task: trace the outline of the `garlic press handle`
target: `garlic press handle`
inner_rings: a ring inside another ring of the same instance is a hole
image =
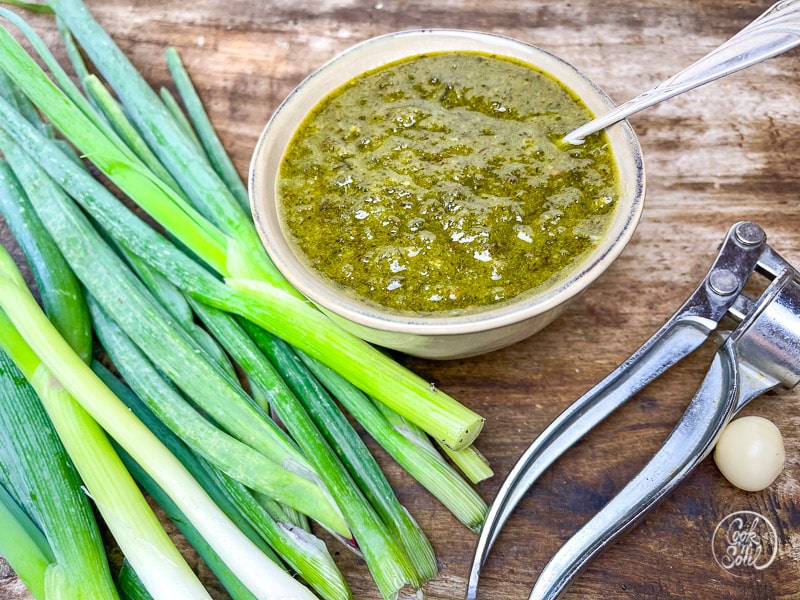
[[[716,435],[731,416],[736,405],[737,364],[730,348],[718,352],[702,386],[672,433],[646,467],[633,479],[597,514],[559,549],[544,568],[530,595],[529,600],[555,600],[561,596],[590,561],[622,533],[631,527],[666,495],[672,491],[707,454],[716,439]]]

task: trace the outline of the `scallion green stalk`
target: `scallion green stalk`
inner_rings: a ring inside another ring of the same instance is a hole
[[[4,0],[5,3],[14,6],[33,12],[47,13],[51,13],[53,12],[51,8],[44,4],[36,2],[27,2],[20,0]]]
[[[290,388],[346,467],[390,531],[403,544],[420,580],[425,581],[434,577],[438,569],[433,549],[428,539],[406,509],[400,502],[377,463],[358,434],[327,391],[294,353],[286,343],[243,320],[242,327],[280,372]]]
[[[169,281],[140,258],[123,248],[117,247],[118,252],[122,255],[143,283],[153,294],[175,320],[176,325],[182,327],[197,345],[201,347],[210,361],[217,365],[234,381],[238,378],[233,366],[224,351],[208,332],[196,323],[190,306],[184,294]]]
[[[126,406],[138,418],[145,424],[148,428],[189,471],[198,482],[209,494],[220,508],[242,531],[263,552],[277,563],[281,562],[280,557],[273,555],[271,548],[248,523],[234,501],[221,490],[214,480],[206,474],[209,467],[207,462],[189,449],[187,445],[150,411],[145,404],[128,386],[123,383],[100,362],[94,359],[90,367],[101,380]]]
[[[55,129],[49,123],[45,123],[41,118],[36,108],[24,94],[20,90],[2,69],[0,69],[0,97],[4,98],[11,106],[15,107],[22,117],[39,128],[46,137],[53,137]]]
[[[62,432],[72,424],[80,426],[84,419],[83,411],[66,398],[61,406],[48,407],[52,422],[42,405],[53,394],[60,394],[58,383],[44,380],[37,388],[43,402],[36,397],[24,377],[36,378],[36,361],[25,353],[24,343],[14,343],[16,335],[3,315],[0,319],[0,344],[29,369],[23,375],[3,351],[0,369],[4,382],[2,407],[0,411],[0,437],[6,473],[17,472],[18,493],[29,502],[28,507],[47,537],[55,559],[51,571],[59,576],[47,577],[48,586],[64,585],[60,592],[65,597],[79,597],[79,589],[97,598],[117,598],[107,562],[101,537],[91,508],[81,488],[81,482],[63,444],[57,439],[54,422]],[[45,307],[55,327],[66,333],[68,342],[86,362],[91,354],[91,335],[86,307],[79,284],[28,202],[21,187],[6,163],[0,160],[0,210],[28,261]]]
[[[120,149],[124,147],[101,115],[96,112],[90,103],[59,64],[44,42],[27,22],[19,16],[4,8],[0,8],[0,16],[10,21],[23,33],[39,56],[42,61],[50,71],[57,86],[69,99],[73,105],[88,122],[117,144]]]
[[[380,403],[376,403],[331,369],[299,353],[300,357],[319,380],[344,407],[387,452],[413,477],[427,489],[465,525],[471,530],[476,532],[480,530],[488,509],[486,504],[477,493],[436,451],[429,442],[417,444],[393,427],[380,410]]]
[[[376,583],[384,598],[393,598],[407,584],[418,588],[421,583],[404,548],[398,544],[341,463],[302,405],[288,388],[258,347],[230,314],[197,304],[195,310],[209,329],[248,376],[269,397],[271,405],[289,431],[315,467],[317,473],[334,498],[349,524],[359,548]]]
[[[284,513],[274,501],[261,501],[242,485],[218,471],[210,465],[206,465],[209,475],[235,502],[237,506],[247,517],[252,526],[264,537],[294,571],[325,600],[350,600],[352,596],[343,576],[333,560],[326,546],[318,537],[288,522],[283,518]]]
[[[164,168],[133,126],[128,120],[124,112],[100,80],[92,74],[86,76],[84,83],[85,88],[114,129],[132,150],[156,176],[172,188],[176,193],[180,193],[180,188],[178,184]]]
[[[494,473],[486,457],[473,445],[468,446],[458,451],[452,449],[446,445],[438,443],[442,450],[467,478],[474,484],[478,483],[492,477]]]
[[[221,272],[227,272],[227,242],[225,236],[163,182],[156,178],[132,151],[120,143],[119,138],[109,138],[110,129],[98,126],[95,119],[91,119],[63,92],[44,73],[5,28],[0,28],[0,65],[23,91],[50,119],[62,131],[71,129],[76,138],[72,140],[84,155],[90,156],[94,164],[105,173],[114,173],[113,179],[124,191],[133,182],[142,195],[137,199],[145,204],[143,208],[168,230],[177,232],[182,236],[181,241],[196,252],[198,256]],[[0,113],[5,118],[12,116],[3,105]],[[0,15],[9,18],[14,14],[0,8]],[[59,168],[57,161],[49,168]],[[57,105],[62,110],[54,110]]]
[[[228,279],[226,283],[231,292],[226,297],[217,295],[204,297],[208,303],[242,316],[286,341],[335,371],[369,395],[375,397],[454,449],[460,449],[470,444],[483,427],[483,419],[475,413],[425,381],[362,340],[341,330],[326,316],[318,311],[309,311],[306,302],[260,281]],[[204,294],[205,290],[198,290],[198,295]],[[280,330],[274,325],[281,322]]]
[[[70,0],[52,0],[48,3],[68,27],[103,77],[116,92],[132,121],[164,165],[179,182],[184,192],[203,215],[218,226],[226,236],[236,241],[236,251],[243,254],[231,268],[241,269],[242,276],[261,276],[277,285],[284,285],[284,279],[267,257],[253,226],[249,215],[236,201],[224,183],[209,164],[202,152],[186,134],[159,97],[90,13],[83,3]],[[77,146],[85,149],[82,143],[73,140]]]
[[[438,445],[458,469],[474,484],[493,476],[493,472],[488,462],[475,446],[470,445],[456,451],[439,441]],[[426,433],[415,424],[406,419],[381,402],[375,401],[373,402],[393,428],[417,445],[425,447],[428,452],[436,455],[436,450]]]
[[[168,111],[174,120],[179,126],[189,140],[195,145],[198,150],[202,150],[202,145],[192,125],[182,110],[181,106],[169,90],[165,88],[161,88],[159,95]]]
[[[77,475],[71,475],[66,451],[46,447],[41,437],[51,430],[48,426],[52,421],[75,461],[86,485],[123,549],[146,577],[151,588],[163,597],[164,580],[155,569],[163,568],[148,557],[155,547],[174,561],[175,569],[167,568],[168,574],[179,577],[194,595],[203,588],[174,547],[94,420],[71,397],[32,351],[4,313],[0,313],[0,343],[11,355],[37,390],[41,403],[3,411],[6,435],[24,435],[30,443],[22,445],[17,462],[38,461],[39,465],[23,465],[22,470],[31,486],[44,478],[44,484],[28,490],[26,496],[40,503],[43,508],[38,513],[54,549],[57,562],[47,571],[46,584],[51,596],[83,598],[88,595],[94,598],[118,598],[105,557],[103,542]],[[76,358],[85,364],[91,356],[91,337],[88,314],[79,284],[30,204],[6,163],[0,165],[0,209],[29,261],[40,292],[55,329],[66,332],[64,342],[76,350]],[[39,407],[40,422],[14,423],[13,419],[34,418]],[[58,469],[47,468],[47,459],[54,461],[60,458],[64,464]],[[53,495],[63,481],[72,492]],[[52,504],[64,511],[53,516]],[[45,418],[42,405],[51,419]]]
[[[50,319],[79,355],[86,361],[90,360],[92,349],[92,339],[87,307],[79,284],[57,247],[49,237],[8,163],[0,159],[0,212],[24,254],[41,295],[44,308]]]
[[[186,539],[209,567],[229,594],[232,600],[257,600],[256,596],[245,586],[241,582],[233,573],[172,500],[154,481],[143,468],[122,449],[118,449],[121,458],[130,472],[151,498],[159,505],[166,515],[178,528]]]
[[[117,576],[117,584],[122,600],[153,600],[140,578],[127,560],[123,560],[123,564]]]
[[[213,167],[244,210],[249,210],[249,201],[247,191],[234,165],[220,140],[203,107],[202,102],[181,59],[179,54],[175,48],[167,48],[166,53],[167,65],[180,97],[186,109],[194,129]]]

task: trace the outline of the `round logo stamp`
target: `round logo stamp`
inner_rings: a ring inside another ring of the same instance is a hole
[[[778,534],[772,523],[760,514],[753,511],[738,511],[728,515],[716,526],[712,539],[712,548],[715,560],[720,567],[736,576],[745,576],[752,572],[765,569],[774,561],[778,550]]]

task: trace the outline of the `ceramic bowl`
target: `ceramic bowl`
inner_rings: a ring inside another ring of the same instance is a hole
[[[551,54],[529,44],[498,35],[456,30],[419,30],[390,34],[368,40],[344,52],[309,76],[282,103],[266,126],[256,146],[250,167],[249,188],[252,213],[266,250],[278,268],[293,285],[344,328],[374,344],[420,357],[435,359],[450,359],[481,354],[515,343],[539,331],[561,314],[569,302],[584,290],[612,264],[632,237],[643,208],[645,177],[639,144],[629,124],[624,121],[607,129],[621,184],[621,192],[612,222],[600,244],[566,277],[547,289],[532,295],[524,295],[492,308],[456,315],[429,316],[383,311],[343,293],[316,274],[294,252],[283,231],[276,196],[276,184],[281,158],[295,131],[310,110],[330,92],[362,73],[388,63],[427,52],[448,51],[474,51],[512,57],[551,75],[578,96],[595,115],[605,113],[614,104],[601,89],[575,68]]]

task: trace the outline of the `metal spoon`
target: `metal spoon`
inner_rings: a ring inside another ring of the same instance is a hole
[[[800,45],[800,0],[783,0],[774,4],[761,15],[729,40],[690,66],[654,88],[580,127],[565,136],[564,141],[575,145],[581,144],[586,137],[655,104],[778,55]]]

